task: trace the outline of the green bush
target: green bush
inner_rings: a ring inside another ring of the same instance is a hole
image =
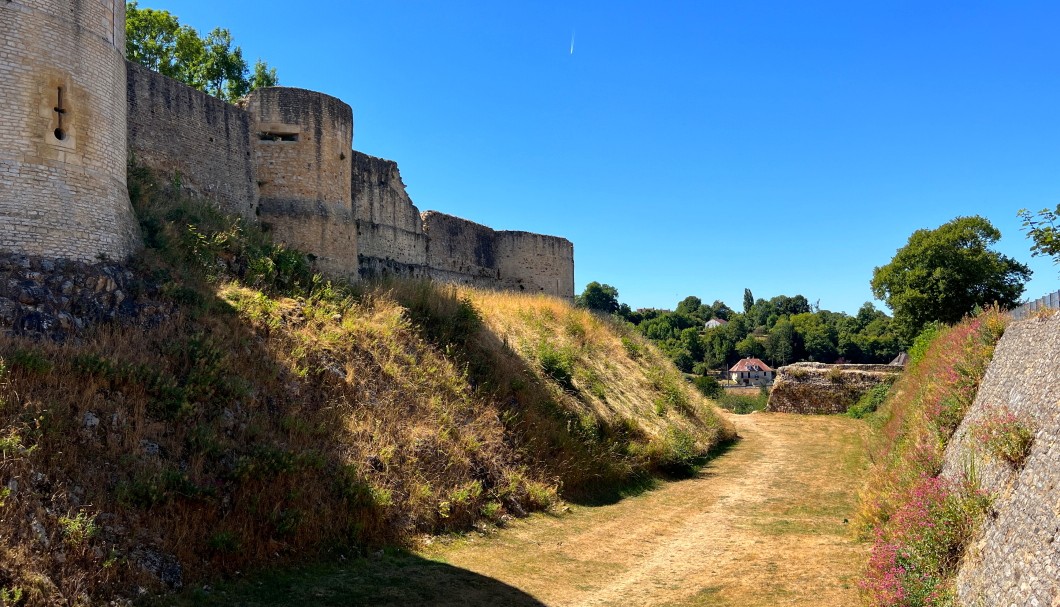
[[[621,341],[624,348],[630,358],[636,360],[642,355],[642,348],[636,341],[628,337],[622,337]]]
[[[574,355],[569,348],[557,348],[550,343],[544,341],[539,344],[537,354],[543,373],[554,380],[564,388],[570,390],[574,389],[573,379],[574,369]]]
[[[724,392],[723,388],[715,378],[707,376],[700,376],[693,379],[693,385],[705,396],[709,398],[716,399],[720,398]]]
[[[875,412],[885,401],[891,385],[890,383],[882,383],[870,389],[861,396],[857,402],[848,408],[847,415],[856,419],[860,419],[871,413]]]
[[[1029,454],[1035,435],[1033,425],[1021,419],[1006,407],[988,409],[985,416],[973,425],[971,432],[977,446],[999,460],[1005,461],[1018,470],[1021,467]]]
[[[920,362],[924,357],[928,348],[939,334],[942,328],[941,324],[936,322],[926,326],[914,340],[912,347],[908,350],[909,361],[909,365],[914,365]]]
[[[668,473],[684,475],[695,471],[704,454],[697,451],[695,441],[691,434],[679,429],[671,427],[667,431],[663,439],[659,465],[660,469]]]
[[[37,350],[25,349],[17,349],[8,356],[7,363],[13,368],[19,368],[34,374],[46,374],[52,369],[53,365],[45,356],[43,353]]]
[[[98,528],[95,522],[95,518],[82,511],[77,513],[74,517],[60,517],[58,521],[61,528],[65,541],[72,546],[82,545],[86,543],[98,533]]]
[[[757,411],[761,411],[766,408],[768,401],[768,389],[763,387],[756,396],[726,392],[721,395],[719,402],[720,406],[736,414],[748,414]]]

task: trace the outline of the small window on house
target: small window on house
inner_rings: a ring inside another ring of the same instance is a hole
[[[300,139],[298,133],[291,133],[268,131],[259,132],[259,139],[263,141],[290,142],[296,142]]]

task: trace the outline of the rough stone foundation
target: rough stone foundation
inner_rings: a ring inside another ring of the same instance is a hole
[[[866,392],[880,383],[894,381],[903,367],[887,365],[857,365],[853,364],[833,365],[821,363],[805,362],[779,367],[766,410],[771,411],[807,414],[830,414],[843,413]]]

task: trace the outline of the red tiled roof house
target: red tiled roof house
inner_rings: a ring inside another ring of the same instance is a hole
[[[750,385],[759,386],[766,385],[772,382],[774,378],[774,370],[759,359],[755,358],[744,358],[735,364],[729,371],[731,380],[740,385]]]

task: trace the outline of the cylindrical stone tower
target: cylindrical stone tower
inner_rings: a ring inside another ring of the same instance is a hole
[[[125,0],[0,0],[0,243],[0,250],[50,257],[93,261],[101,257],[124,258],[139,247],[139,230],[129,202],[126,184],[126,139]]]
[[[250,94],[247,107],[255,124],[254,143],[259,194],[259,213],[261,221],[272,231],[275,240],[315,255],[317,267],[329,274],[355,281],[358,275],[358,255],[351,192],[351,163],[353,127],[352,108],[338,99],[318,92],[284,87],[256,89]]]

